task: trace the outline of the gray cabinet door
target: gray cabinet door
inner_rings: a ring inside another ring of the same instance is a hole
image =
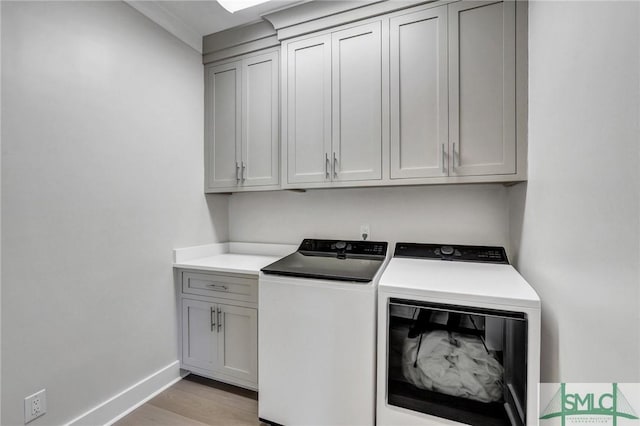
[[[239,164],[241,160],[240,146],[241,130],[241,62],[237,61],[220,65],[205,67],[205,155],[206,185],[207,189],[236,186],[239,182]]]
[[[277,185],[279,180],[279,153],[278,122],[279,118],[278,51],[247,58],[242,61],[242,138],[241,179],[243,186]]]
[[[448,150],[447,31],[447,5],[395,17],[390,20],[390,159],[391,165],[390,174],[391,179],[443,176],[448,174],[447,156]]]
[[[332,180],[343,181],[382,179],[382,57],[381,22],[374,22],[332,33],[332,150],[330,154],[333,173]]]
[[[257,309],[222,304],[218,304],[219,313],[218,318],[219,323],[218,360],[217,371],[226,375],[252,382],[257,382]]]
[[[449,4],[449,113],[451,153],[450,160],[450,176],[496,175],[516,173],[515,98],[515,2],[472,1]]]
[[[322,35],[290,43],[287,47],[287,176],[288,183],[308,183],[323,182],[330,179],[329,168],[329,153],[331,149],[331,35]]]
[[[213,371],[218,362],[218,334],[216,330],[216,305],[206,302],[187,299],[182,299],[182,363],[188,365],[206,370]]]

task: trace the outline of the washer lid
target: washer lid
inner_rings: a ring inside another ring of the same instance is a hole
[[[384,262],[387,251],[387,242],[335,240],[304,239],[297,251],[261,269],[262,273],[307,278],[324,279],[364,283],[371,282]]]
[[[424,298],[425,297],[466,301],[473,301],[505,305],[536,308],[540,308],[540,299],[534,290],[512,266],[507,264],[480,263],[470,262],[453,262],[429,259],[421,259],[393,257],[381,277],[379,285],[380,291],[386,291]]]

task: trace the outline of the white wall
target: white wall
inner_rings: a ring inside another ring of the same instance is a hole
[[[640,382],[640,362],[639,177],[640,49],[639,42],[640,14],[638,2],[536,2],[529,4],[529,183],[512,188],[510,193],[512,246],[518,251],[517,267],[541,295],[543,318],[542,353],[542,380],[546,382]]]
[[[122,2],[2,2],[2,17],[2,425],[23,424],[23,397],[46,387],[49,413],[31,424],[63,424],[177,359],[176,313],[171,248],[227,240],[227,196],[203,196],[203,71],[200,55]]]
[[[2,263],[1,246],[0,242],[0,384],[2,383],[2,376],[1,372],[2,360],[2,334],[1,332],[2,328],[2,324],[1,320],[2,314],[1,304],[2,284],[1,286],[2,278],[1,267]],[[2,143],[2,128],[1,119],[2,115],[0,110],[0,225],[2,220],[2,216],[1,187],[1,175]],[[0,56],[0,99],[2,99],[2,68],[1,53]],[[2,8],[0,4],[0,47],[2,44]],[[2,418],[1,402],[2,392],[2,386],[0,385],[0,423]],[[1,241],[2,236],[1,225],[0,228],[0,241]]]
[[[231,241],[250,241],[297,244],[305,237],[324,238],[360,239],[360,224],[370,224],[372,239],[393,242],[402,241],[508,245],[508,203],[506,187],[497,185],[438,186],[311,190],[305,193],[298,193],[289,191],[233,194],[229,202],[229,231]]]

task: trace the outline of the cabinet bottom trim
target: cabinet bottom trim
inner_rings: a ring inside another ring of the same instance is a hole
[[[182,364],[181,368],[193,374],[204,377],[208,378],[254,391],[258,391],[258,384],[233,377],[228,376],[224,374],[218,373],[213,372],[196,367],[191,366],[186,364]]]

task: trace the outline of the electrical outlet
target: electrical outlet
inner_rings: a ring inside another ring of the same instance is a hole
[[[30,422],[46,413],[46,391],[47,390],[43,389],[29,396],[24,399],[24,410],[25,424]]]
[[[365,240],[370,239],[371,235],[370,232],[370,228],[369,224],[362,224],[360,227],[360,234],[362,239]]]

